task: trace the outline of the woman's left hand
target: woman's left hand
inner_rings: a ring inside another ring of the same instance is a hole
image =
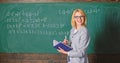
[[[59,50],[57,51],[64,54],[68,54],[68,52],[63,50],[63,49],[59,47],[60,48],[56,50]]]

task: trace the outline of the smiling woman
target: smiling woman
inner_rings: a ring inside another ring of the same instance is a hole
[[[74,50],[66,51],[61,48],[58,50],[60,53],[67,54],[68,56],[67,60],[68,58],[68,63],[88,63],[88,58],[86,52],[87,54],[87,48],[89,44],[90,40],[89,34],[87,29],[86,26],[86,15],[83,10],[79,9],[75,9],[72,15],[71,23],[72,27],[71,31],[70,32],[70,39],[69,40],[65,39],[64,39],[63,43],[67,45],[68,45],[68,41],[70,44],[69,44],[73,49]]]

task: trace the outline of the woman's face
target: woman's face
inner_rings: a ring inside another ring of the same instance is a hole
[[[74,16],[74,19],[77,25],[83,25],[84,23],[84,17],[80,12],[76,12]]]

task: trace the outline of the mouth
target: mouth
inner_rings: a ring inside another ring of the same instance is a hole
[[[81,24],[83,22],[81,20],[77,20],[77,23]]]

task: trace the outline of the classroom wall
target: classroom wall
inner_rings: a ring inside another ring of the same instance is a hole
[[[34,54],[36,53],[30,53],[32,54],[28,53],[29,54],[25,53],[0,53],[0,63],[66,63],[66,55],[58,54],[36,54],[38,53]],[[90,63],[116,63],[120,62],[119,57],[120,59],[120,53],[115,53],[117,54],[88,54],[89,59]],[[0,0],[0,2],[62,2],[60,1],[65,2],[69,2],[69,0]],[[109,2],[114,1],[112,2],[117,2],[120,0],[85,0],[85,2],[92,1],[103,1],[101,2],[105,1]],[[75,2],[82,1],[84,0],[71,0],[71,2]]]
[[[66,59],[66,55],[60,54],[33,54],[35,53],[31,54],[33,53],[29,54],[25,53],[27,54],[23,53],[0,53],[0,63],[67,63]],[[120,54],[89,54],[88,56],[89,60],[89,63],[119,63],[120,62],[119,57],[120,59]]]
[[[119,2],[120,0],[0,0],[0,2],[82,2],[80,1],[85,2],[91,2],[95,1],[100,2]]]

